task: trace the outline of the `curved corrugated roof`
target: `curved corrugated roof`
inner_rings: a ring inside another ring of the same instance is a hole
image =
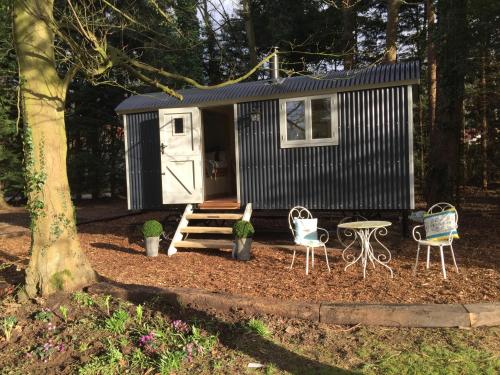
[[[117,106],[116,111],[122,113],[139,112],[164,108],[207,106],[218,103],[232,103],[256,100],[275,98],[297,94],[298,96],[306,93],[342,90],[359,87],[394,85],[400,83],[418,83],[419,78],[419,65],[417,61],[401,63],[378,65],[363,69],[347,71],[332,71],[322,76],[301,76],[284,78],[280,84],[265,80],[240,83],[214,89],[199,89],[195,88],[179,90],[183,97],[181,101],[162,92],[130,96]]]

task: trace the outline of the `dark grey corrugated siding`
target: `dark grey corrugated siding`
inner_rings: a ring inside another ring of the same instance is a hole
[[[161,177],[159,128],[158,111],[154,112],[150,112],[126,115],[127,137],[127,154],[129,186],[128,186],[130,197],[130,210],[157,208],[162,206]]]
[[[240,197],[242,203],[252,202],[255,209],[287,209],[296,205],[302,205],[312,209],[410,209],[413,203],[410,194],[410,167],[407,86],[339,93],[339,145],[281,149],[279,134],[279,100],[250,102],[238,104],[238,138],[240,154]],[[252,108],[259,108],[262,116],[260,126],[250,126],[246,120]]]

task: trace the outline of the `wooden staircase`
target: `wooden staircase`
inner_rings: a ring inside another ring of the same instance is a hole
[[[252,205],[248,202],[243,213],[208,212],[204,211],[195,213],[193,210],[193,205],[188,204],[185,209],[171,243],[168,249],[168,257],[176,253],[178,248],[192,248],[215,249],[232,249],[234,254],[234,242],[232,238],[232,226],[190,226],[190,221],[195,220],[206,220],[204,221],[218,220],[232,221],[243,220],[250,221],[252,213]],[[220,239],[188,239],[189,234],[197,234],[220,235],[224,237]]]

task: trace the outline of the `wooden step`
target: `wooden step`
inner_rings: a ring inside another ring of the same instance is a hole
[[[177,248],[196,248],[217,249],[232,249],[234,244],[232,240],[205,240],[201,239],[197,240],[194,239],[190,240],[177,241],[173,242],[173,246]]]
[[[209,227],[193,226],[189,226],[187,227],[181,228],[181,233],[197,233],[218,234],[231,234],[232,232],[232,228],[230,227]]]
[[[194,213],[186,216],[188,220],[200,220],[198,219],[205,220],[240,220],[243,216],[242,214],[222,213]]]

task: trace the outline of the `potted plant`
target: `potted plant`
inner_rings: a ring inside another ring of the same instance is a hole
[[[232,232],[235,238],[235,242],[236,246],[235,248],[234,257],[239,260],[249,260],[252,241],[253,236],[255,231],[251,223],[248,221],[239,220],[234,224]]]
[[[163,232],[163,228],[161,223],[155,220],[148,220],[143,224],[142,231],[145,239],[146,255],[149,256],[154,257],[158,255],[160,237]]]

